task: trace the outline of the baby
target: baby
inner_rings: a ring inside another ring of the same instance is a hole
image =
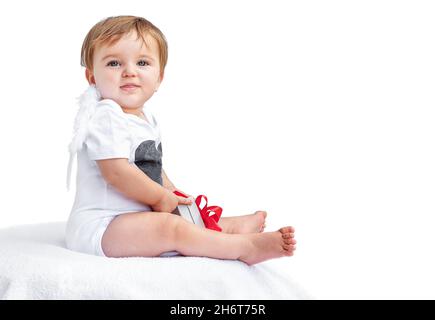
[[[74,204],[68,220],[66,231],[66,241],[68,248],[79,252],[108,257],[155,257],[171,251],[176,251],[185,256],[199,256],[223,259],[238,259],[250,265],[274,258],[293,255],[295,248],[294,231],[293,227],[284,227],[274,232],[264,232],[266,211],[258,211],[250,215],[221,218],[219,222],[222,232],[199,227],[172,213],[179,204],[191,204],[193,199],[175,195],[173,191],[179,191],[165,173],[162,167],[162,145],[157,121],[144,104],[154,95],[162,82],[168,55],[166,38],[158,28],[144,18],[131,16],[116,16],[100,21],[89,31],[82,46],[81,63],[86,69],[86,78],[91,87],[81,96],[79,112],[76,119],[75,135],[70,146],[72,160],[77,152],[78,159],[76,193]]]

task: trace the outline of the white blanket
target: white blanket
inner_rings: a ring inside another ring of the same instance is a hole
[[[18,226],[0,230],[0,299],[182,299],[308,299],[308,295],[298,285],[269,266],[262,264],[249,266],[241,262],[197,257],[121,258],[109,258],[87,255],[71,251],[65,248],[64,238],[65,222],[57,222],[43,224]]]

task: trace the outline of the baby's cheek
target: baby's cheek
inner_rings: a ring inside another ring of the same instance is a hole
[[[98,83],[97,81],[97,87],[100,93],[102,98],[105,99],[113,99],[114,97],[114,90],[110,88],[111,87],[103,83]]]

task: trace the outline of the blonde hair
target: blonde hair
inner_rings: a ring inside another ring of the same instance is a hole
[[[91,70],[93,69],[93,60],[95,49],[99,46],[107,44],[111,45],[117,42],[122,36],[131,32],[132,31],[136,31],[138,38],[140,37],[146,45],[145,37],[148,35],[155,39],[158,45],[159,52],[160,72],[163,73],[168,60],[168,47],[166,39],[163,33],[157,27],[147,20],[141,17],[131,16],[115,16],[113,17],[109,17],[99,22],[90,29],[84,40],[81,51],[81,65]]]

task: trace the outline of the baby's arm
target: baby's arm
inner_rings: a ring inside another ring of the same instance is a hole
[[[151,179],[143,172],[135,166],[130,164],[127,159],[120,158],[118,159],[113,159],[97,160],[97,163],[104,179],[117,190],[130,198],[150,206],[156,211],[165,212],[171,212],[176,208],[178,204],[190,204],[191,200],[176,196],[170,190],[166,189]]]
[[[176,189],[175,185],[172,183],[168,177],[163,169],[162,170],[162,177],[163,187],[169,190],[173,190],[172,191]]]

